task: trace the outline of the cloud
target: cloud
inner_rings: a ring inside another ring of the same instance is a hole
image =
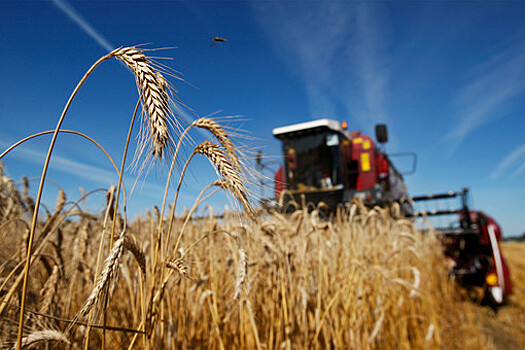
[[[96,184],[108,187],[112,184],[118,183],[118,176],[115,170],[109,170],[105,168],[95,166],[84,163],[65,157],[53,153],[49,168]],[[18,147],[9,154],[10,157],[37,165],[42,166],[45,160],[45,154],[42,150],[38,150],[28,147]],[[144,182],[140,184],[142,189],[141,194],[153,198],[162,198],[165,188],[162,186]],[[129,176],[124,176],[124,182],[132,184],[135,179]],[[7,149],[10,145],[4,142],[0,141],[0,148]],[[128,191],[132,188],[130,187]]]
[[[348,25],[347,20],[338,14],[336,5],[318,6],[305,6],[301,4],[280,3],[264,4],[255,3],[254,7],[258,20],[274,45],[278,54],[303,81],[309,102],[310,112],[314,115],[325,115],[335,113],[334,99],[331,95],[331,82],[334,78],[334,71],[332,65],[345,42]],[[295,14],[290,16],[291,10]]]
[[[72,20],[89,36],[93,39],[101,46],[109,52],[113,50],[115,47],[80,15],[66,0],[51,0],[57,8],[58,8]]]
[[[523,165],[522,163],[516,170],[511,173],[511,178],[515,178],[516,177],[522,173],[525,172],[525,161],[522,161]]]
[[[389,77],[384,45],[386,33],[380,29],[378,17],[380,12],[370,4],[359,4],[344,2],[310,2],[306,4],[299,2],[271,3],[264,2],[253,3],[254,15],[274,46],[276,53],[303,82],[309,105],[309,110],[312,118],[325,117],[351,117],[364,127],[369,128],[379,120],[387,122],[388,118],[387,98],[388,94],[387,86]]]
[[[490,175],[492,179],[496,179],[501,176],[505,172],[518,165],[520,159],[523,164],[512,172],[511,177],[515,177],[525,170],[525,143],[515,149],[502,160],[496,167],[494,171]]]
[[[458,112],[458,119],[452,129],[445,137],[444,141],[451,145],[450,155],[457,149],[467,136],[491,120],[504,116],[509,104],[515,99],[523,95],[525,91],[525,47],[511,47],[504,52],[496,55],[489,60],[478,65],[467,74],[467,82],[459,89],[455,102]]]
[[[388,95],[388,89],[389,71],[386,63],[385,44],[382,38],[387,34],[379,28],[375,13],[372,8],[361,4],[357,9],[356,28],[356,44],[349,51],[348,57],[355,57],[354,62],[355,67],[353,68],[360,83],[360,88],[364,105],[355,112],[360,120],[374,123],[379,121],[387,123],[389,119],[386,98]],[[348,109],[352,111],[352,105],[356,105],[356,99],[349,96],[344,100]]]

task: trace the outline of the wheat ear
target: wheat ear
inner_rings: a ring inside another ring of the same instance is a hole
[[[226,182],[223,184],[241,203],[250,216],[255,217],[254,212],[248,200],[247,191],[246,187],[244,185],[239,172],[235,170],[230,161],[226,156],[220,147],[220,146],[209,141],[206,141],[195,148],[195,152],[206,156]]]
[[[138,150],[138,159],[147,145],[151,145],[150,150],[153,157],[160,160],[167,150],[171,148],[172,139],[170,133],[170,124],[176,122],[171,108],[169,104],[171,88],[160,72],[155,68],[150,60],[144,55],[142,51],[134,47],[127,47],[117,49],[111,53],[114,57],[124,62],[132,71],[135,76],[138,90],[141,97],[143,112],[149,128],[149,132],[142,132]]]
[[[242,291],[242,287],[244,286],[246,279],[247,272],[248,266],[248,257],[245,251],[239,246],[239,260],[237,270],[236,281],[235,285],[234,300],[238,300],[240,296]]]
[[[29,192],[29,181],[27,177],[24,177],[23,180],[24,187],[23,192],[23,196],[22,198],[26,205],[27,209],[30,214],[34,211],[34,204],[35,206],[34,200],[30,197]]]
[[[236,152],[235,153],[235,148],[231,140],[228,136],[224,129],[215,121],[209,118],[203,117],[205,118],[200,118],[195,121],[195,125],[200,128],[205,129],[209,131],[214,135],[224,148],[226,154],[229,158],[231,162],[234,169],[240,172],[242,170],[239,159]]]
[[[114,244],[104,264],[104,268],[98,277],[94,288],[78,315],[81,317],[86,316],[93,307],[100,301],[104,300],[103,296],[107,293],[111,294],[115,282],[117,278],[120,265],[120,260],[123,251],[125,236],[125,231],[123,231],[118,239]]]
[[[40,312],[46,314],[50,311],[52,306],[54,305],[54,301],[58,286],[60,276],[59,269],[57,265],[55,265],[51,274],[45,283],[41,291],[41,295]]]
[[[65,192],[61,189],[59,189],[59,192],[57,202],[55,209],[53,213],[46,222],[42,230],[41,234],[43,237],[47,235],[56,223],[61,213],[65,206],[66,202],[66,196]]]
[[[173,269],[178,272],[181,276],[195,281],[197,279],[188,272],[188,268],[185,261],[182,257],[178,257],[180,258],[168,258],[166,262],[166,267]]]
[[[136,260],[144,276],[145,274],[146,276],[146,260],[145,255],[143,251],[137,244],[134,238],[127,236],[126,236],[124,240],[124,247],[132,253]]]
[[[73,261],[76,266],[78,271],[82,271],[83,267],[82,266],[82,262],[85,258],[88,246],[88,232],[90,228],[89,222],[84,223],[77,232],[77,233],[73,243]]]
[[[21,343],[21,348],[29,348],[42,343],[49,343],[54,342],[66,344],[70,345],[71,344],[69,340],[64,333],[56,330],[42,330],[40,331],[36,331],[22,338]],[[16,349],[18,344],[16,342],[11,349]]]
[[[115,198],[116,186],[112,184],[108,190],[105,196],[106,198],[106,206],[107,216],[108,218],[112,218],[114,217],[115,203]]]

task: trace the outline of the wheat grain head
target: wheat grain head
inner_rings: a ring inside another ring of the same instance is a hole
[[[120,235],[119,239],[115,242],[104,264],[104,268],[98,277],[95,285],[90,295],[84,304],[78,315],[81,317],[86,316],[93,307],[101,301],[104,300],[104,297],[108,292],[110,296],[111,294],[117,279],[120,266],[120,260],[123,251],[125,236],[125,230]]]
[[[171,129],[175,126],[178,130],[178,121],[170,105],[172,90],[169,84],[157,67],[146,57],[143,52],[135,47],[125,47],[113,50],[112,55],[126,64],[132,71],[135,77],[138,91],[141,97],[142,109],[142,126],[147,125],[147,130],[141,129],[139,145],[137,148],[136,161],[141,157],[143,152],[147,147],[152,157],[159,160],[166,154],[170,153],[173,143],[172,133]]]
[[[198,127],[210,131],[217,139],[223,147],[227,156],[230,160],[234,169],[239,172],[243,171],[242,170],[241,165],[233,144],[227,133],[221,125],[212,119],[204,117],[198,119],[193,123]]]
[[[51,274],[45,283],[40,293],[41,297],[40,308],[40,312],[44,314],[52,313],[52,307],[56,305],[54,302],[57,291],[59,279],[60,278],[59,267],[55,265]]]
[[[255,218],[254,212],[248,200],[247,190],[243,182],[242,175],[239,171],[236,171],[232,164],[219,145],[209,141],[206,141],[195,148],[195,152],[206,156],[215,168],[218,173],[226,182],[220,182],[224,189],[229,190],[241,203],[249,215],[253,218]]]
[[[166,260],[166,267],[170,268],[178,272],[181,276],[189,279],[194,281],[198,280],[195,277],[190,274],[187,265],[183,257],[176,258],[172,257]]]
[[[45,329],[47,330],[42,330],[33,332],[26,336],[22,338],[21,343],[21,348],[28,348],[33,347],[39,344],[50,343],[54,342],[57,343],[61,343],[69,345],[71,344],[69,340],[64,333],[59,331],[50,329]],[[16,349],[18,344],[16,342],[11,349]]]

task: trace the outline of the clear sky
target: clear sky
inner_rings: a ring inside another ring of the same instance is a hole
[[[388,152],[415,151],[418,155],[417,173],[405,177],[409,190],[413,195],[471,188],[474,207],[490,214],[500,223],[506,236],[522,234],[525,229],[525,1],[433,1],[427,2],[279,1],[156,1],[69,2],[57,1],[0,1],[0,150],[30,134],[54,128],[63,107],[74,87],[88,68],[111,48],[149,43],[148,47],[178,47],[153,54],[174,59],[163,62],[181,73],[188,83],[173,80],[181,100],[199,115],[242,116],[241,126],[253,139],[245,142],[251,147],[261,147],[268,157],[280,154],[279,144],[271,135],[273,127],[324,117],[347,121],[350,128],[373,134],[374,123],[387,123],[390,136]],[[63,127],[81,131],[97,139],[119,163],[137,93],[132,73],[116,61],[109,61],[98,68],[75,99]],[[60,136],[49,177],[65,189],[71,199],[78,198],[80,185],[87,190],[108,186],[117,180],[103,155],[90,144],[71,136]],[[27,143],[4,159],[7,173],[17,180],[40,175],[49,137]],[[130,213],[134,215],[161,202],[166,172],[157,168],[137,186],[130,201]],[[215,174],[203,160],[198,160],[184,187],[180,207],[191,205],[199,190],[210,182]],[[53,207],[57,188],[50,182],[46,187],[45,200]],[[227,42],[210,47],[215,35],[226,38]],[[102,194],[92,200],[102,210]],[[129,188],[133,185],[132,174],[125,179]],[[222,206],[220,196],[210,203]],[[33,191],[39,185],[31,181]]]

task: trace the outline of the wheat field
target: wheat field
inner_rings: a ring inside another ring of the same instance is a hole
[[[117,49],[96,62],[75,89],[54,131],[36,197],[31,197],[27,179],[19,184],[0,173],[0,346],[4,348],[143,349],[481,349],[493,346],[481,330],[475,310],[462,300],[445,267],[441,246],[434,233],[423,234],[415,229],[413,222],[399,216],[399,206],[367,208],[357,200],[327,217],[322,217],[318,208],[300,204],[295,212],[286,214],[257,208],[249,188],[254,176],[227,129],[211,118],[200,118],[186,128],[181,126],[170,101],[174,96],[164,71],[145,55],[145,50],[131,47]],[[92,71],[104,61],[113,58],[121,60],[129,67],[135,78],[139,94],[120,168],[113,163],[119,178],[118,183],[108,185],[103,213],[91,213],[81,207],[82,198],[70,198],[61,190],[54,210],[40,212],[42,191],[56,138],[63,132],[60,128],[75,95]],[[140,139],[133,162],[140,171],[152,164],[170,167],[165,195],[158,204],[133,221],[127,221],[126,194],[122,181],[131,133],[140,106]],[[190,211],[183,216],[175,215],[178,192],[190,161],[196,156],[207,157],[218,180],[202,189]],[[207,207],[207,215],[200,217],[195,214],[206,208],[206,199],[218,191],[228,192],[240,209],[215,216],[213,208]],[[210,132],[210,139],[195,146],[187,136],[194,127]],[[177,185],[176,198],[166,198],[170,182]],[[190,148],[186,159],[181,156],[180,147]]]

